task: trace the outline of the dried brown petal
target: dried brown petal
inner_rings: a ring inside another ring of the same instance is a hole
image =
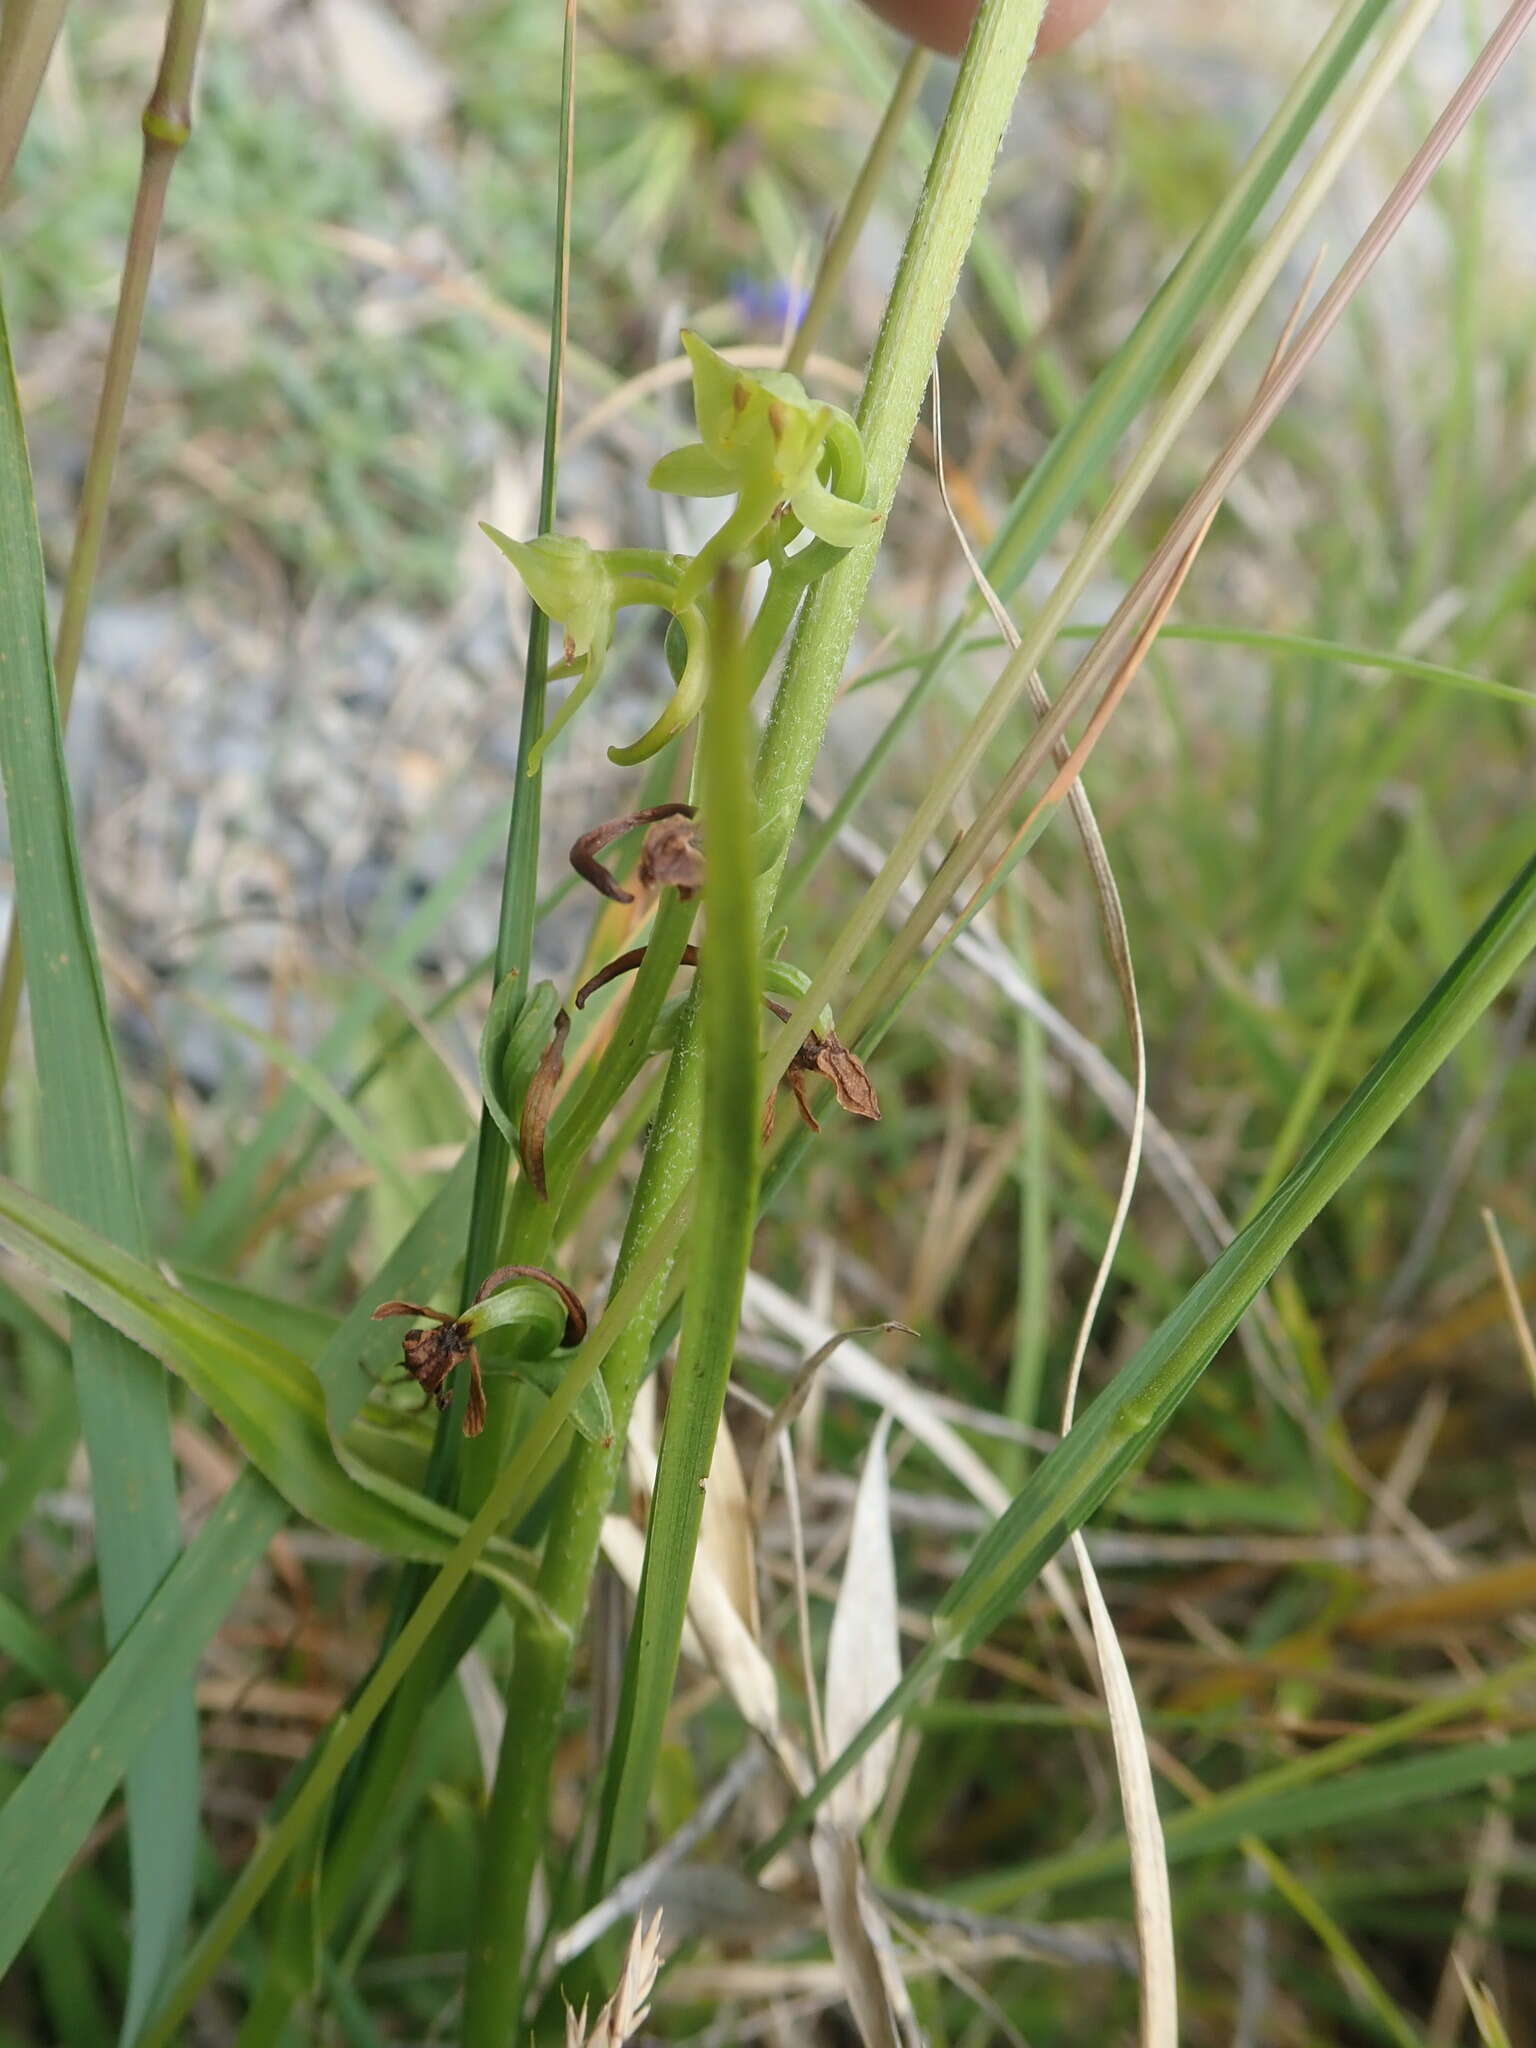
[[[803,1070],[798,1063],[791,1065],[786,1076],[803,1123],[813,1132],[819,1133],[821,1127],[810,1106],[805,1086]]]
[[[619,837],[640,825],[693,816],[695,807],[688,804],[664,804],[651,807],[604,822],[579,837],[570,848],[569,861],[577,873],[610,900],[626,904],[636,900],[596,858],[597,854]],[[640,880],[649,887],[644,871],[646,855],[642,851]]]
[[[439,1323],[449,1323],[454,1319],[443,1312],[430,1307],[402,1300],[391,1300],[380,1305],[372,1312],[370,1320],[378,1320],[401,1316],[430,1319]]]
[[[652,890],[674,885],[683,900],[689,900],[703,887],[705,878],[704,857],[697,839],[691,806],[671,807],[675,814],[657,820],[647,831],[637,868],[637,877],[643,887]]]
[[[872,1120],[880,1120],[881,1112],[877,1095],[866,1069],[854,1053],[841,1042],[834,1030],[821,1037],[814,1034],[806,1046],[812,1052],[811,1065],[832,1083],[836,1100],[841,1107],[852,1114]]]
[[[647,948],[642,947],[627,950],[601,968],[578,989],[574,998],[575,1008],[583,1009],[588,998],[599,989],[625,974],[635,970],[645,958]],[[690,944],[682,948],[681,965],[696,967],[699,961],[698,949]]]
[[[481,1284],[474,1297],[475,1304],[482,1302],[491,1294],[515,1279],[532,1279],[550,1287],[560,1298],[567,1310],[567,1322],[562,1342],[565,1348],[572,1348],[581,1342],[587,1332],[588,1320],[584,1305],[571,1288],[556,1276],[544,1269],[526,1265],[507,1265],[495,1269]]]
[[[487,1413],[487,1404],[478,1356],[472,1345],[468,1351],[470,1382],[462,1433],[467,1437],[477,1437],[483,1432]]]
[[[545,1137],[556,1088],[563,1072],[564,1047],[570,1028],[570,1015],[562,1008],[556,1013],[552,1037],[541,1056],[526,1092],[519,1127],[519,1152],[526,1175],[540,1200],[548,1200],[544,1155]]]

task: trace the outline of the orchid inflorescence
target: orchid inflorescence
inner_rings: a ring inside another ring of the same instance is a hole
[[[645,761],[687,728],[702,708],[710,671],[707,621],[700,600],[717,572],[729,562],[768,562],[782,579],[801,590],[831,567],[840,552],[875,534],[879,514],[864,503],[865,459],[858,428],[847,412],[810,398],[798,378],[786,372],[752,372],[739,368],[691,331],[684,330],[699,439],[662,457],[648,478],[652,489],[693,497],[736,497],[735,507],[695,555],[636,548],[595,549],[579,537],[550,533],[519,542],[486,524],[482,528],[512,563],[536,606],[564,628],[564,661],[552,674],[574,674],[576,684],[529,754],[529,773],[537,771],[549,746],[590,697],[600,677],[620,609],[649,605],[671,615],[666,651],[674,679],[674,693],[655,722],[633,742],[608,748],[610,759],[623,766]]]

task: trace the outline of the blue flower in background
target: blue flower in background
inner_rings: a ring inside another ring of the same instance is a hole
[[[771,327],[777,332],[787,326],[799,326],[809,303],[809,290],[782,278],[761,281],[747,273],[738,273],[730,280],[732,296],[750,322]]]

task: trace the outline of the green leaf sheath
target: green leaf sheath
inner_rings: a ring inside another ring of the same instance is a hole
[[[950,1658],[967,1655],[1013,1608],[1043,1567],[1132,1465],[1145,1457],[1240,1318],[1309,1224],[1367,1156],[1536,946],[1536,858],[1534,854],[1463,951],[1286,1180],[1030,1478],[976,1548],[935,1614],[935,1635],[855,1741],[839,1755],[756,1860],[760,1863],[785,1844],[878,1736]]]
[[[120,1081],[78,851],[50,657],[43,571],[23,424],[4,320],[0,311],[0,743],[21,941],[29,965],[43,1169],[48,1188],[61,1209],[137,1255],[146,1249]],[[97,1566],[108,1643],[120,1641],[178,1557],[180,1537],[166,1382],[155,1361],[93,1316],[74,1317],[71,1348],[81,1424],[90,1461]],[[136,2026],[181,1945],[190,1904],[199,1797],[197,1727],[189,1684],[168,1699],[129,1780],[128,1815],[135,1927],[125,2026]]]

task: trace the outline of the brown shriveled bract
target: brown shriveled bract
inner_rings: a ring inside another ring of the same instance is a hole
[[[564,1047],[570,1028],[570,1017],[563,1007],[556,1014],[551,1040],[542,1054],[526,1092],[519,1125],[518,1148],[524,1172],[541,1202],[548,1199],[544,1152],[546,1130],[556,1088],[563,1072]]]
[[[465,1411],[464,1434],[470,1438],[482,1433],[486,1418],[486,1401],[481,1367],[467,1315],[455,1316],[429,1306],[402,1300],[390,1300],[372,1311],[372,1321],[402,1316],[428,1320],[432,1327],[407,1333],[401,1342],[405,1374],[421,1387],[425,1397],[444,1412],[452,1400],[446,1382],[456,1366],[467,1359],[470,1372],[470,1391]],[[581,1342],[587,1331],[587,1316],[582,1302],[564,1282],[542,1268],[510,1264],[496,1269],[484,1280],[474,1296],[473,1307],[513,1279],[533,1279],[553,1289],[565,1307],[567,1319],[561,1345],[568,1350]]]
[[[570,848],[568,859],[574,870],[604,896],[623,905],[636,900],[595,857],[612,842],[640,825],[649,825],[637,870],[637,880],[647,890],[673,884],[685,899],[691,897],[703,883],[703,863],[691,823],[697,808],[690,803],[668,803],[639,810],[601,823],[579,837]]]
[[[584,1008],[586,1000],[594,993],[611,982],[638,968],[645,958],[647,947],[628,949],[601,968],[578,989],[574,997],[575,1007],[579,1010]],[[682,950],[680,965],[697,967],[699,963],[698,948],[688,943]]]
[[[809,1033],[783,1077],[790,1087],[803,1122],[815,1133],[822,1128],[810,1107],[803,1077],[810,1072],[819,1072],[831,1083],[837,1103],[847,1112],[871,1120],[881,1120],[881,1111],[876,1090],[862,1062],[839,1038],[835,1031]],[[776,1089],[767,1098],[763,1124],[764,1142],[772,1135],[775,1123]],[[769,996],[764,998],[767,1006],[785,1022],[791,1012]]]

